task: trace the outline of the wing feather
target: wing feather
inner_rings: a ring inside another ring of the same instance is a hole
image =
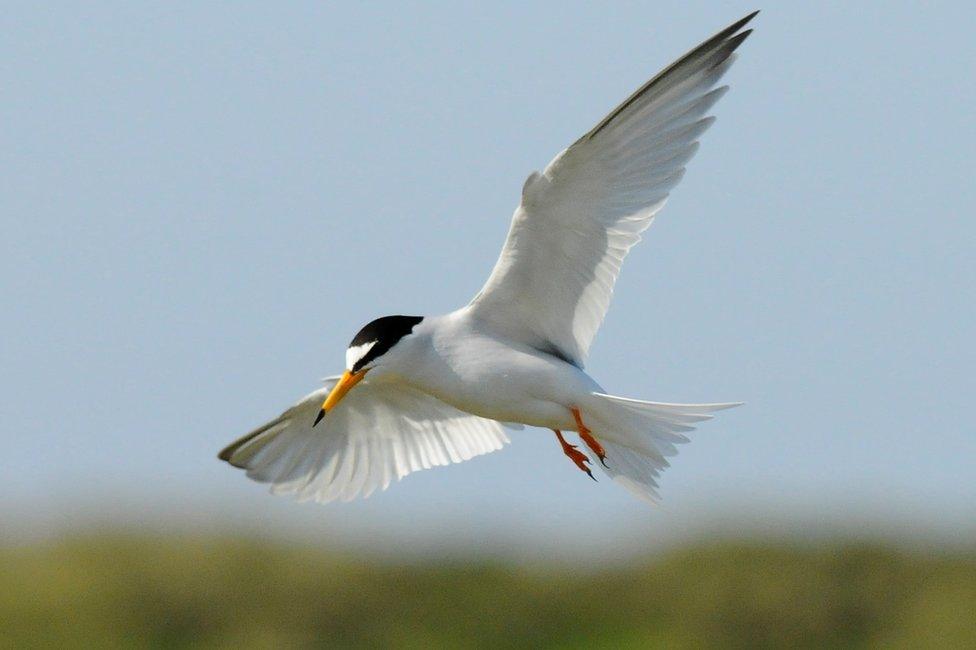
[[[220,452],[218,457],[247,472],[248,478],[270,484],[272,493],[293,495],[300,500],[331,501],[366,497],[415,471],[462,461],[500,449],[509,441],[501,423],[464,413],[428,395],[404,386],[363,381],[316,428],[312,425],[325,397],[338,378],[326,379],[326,386],[308,395],[280,416],[236,441]]]
[[[755,16],[754,12],[716,34],[652,78],[569,148],[557,155],[541,173],[535,172],[527,179],[502,252],[484,287],[468,306],[474,315],[503,335],[552,353],[582,367],[592,341],[605,316],[622,262],[684,176],[685,166],[698,150],[698,140],[715,120],[707,114],[729,87],[715,87],[735,59],[734,53],[752,30],[739,31]]]

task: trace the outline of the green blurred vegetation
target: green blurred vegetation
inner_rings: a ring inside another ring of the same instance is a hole
[[[881,546],[836,543],[815,546],[727,542],[687,547],[624,567],[578,570],[570,566],[527,567],[488,561],[432,561],[404,564],[361,560],[294,545],[244,539],[99,535],[0,550],[0,647],[288,648],[293,647],[491,648],[508,647],[604,648],[798,647],[821,648],[976,648],[976,554],[898,551]]]

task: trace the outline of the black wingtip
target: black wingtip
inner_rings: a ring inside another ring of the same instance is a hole
[[[752,30],[747,30],[741,34],[737,33],[758,14],[760,10],[756,10],[731,24],[709,38],[667,66],[612,111],[598,124],[589,132],[579,139],[592,139],[596,136],[633,103],[680,67],[695,59],[704,55],[711,55],[720,51],[723,45],[727,46],[722,61],[746,39]]]
[[[740,28],[749,22],[753,19],[762,11],[757,9],[742,18],[738,22]]]
[[[314,428],[324,417],[326,413],[325,409],[321,409],[318,413],[315,420],[313,424]]]
[[[732,36],[754,19],[761,11],[756,10],[751,13],[736,21],[715,35],[712,40],[724,40]]]
[[[234,453],[239,449],[241,445],[236,443],[222,450],[218,455],[218,459],[227,463],[236,468],[242,469],[246,469],[246,465],[241,464],[238,462],[234,462],[233,457]]]

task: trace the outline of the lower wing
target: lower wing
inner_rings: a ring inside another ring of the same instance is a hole
[[[313,424],[326,396],[339,378],[331,376],[324,387],[308,395],[281,415],[231,444],[220,452],[219,458],[246,471],[248,478],[271,485],[272,493],[294,495],[300,500],[313,500],[324,503],[339,499],[346,501],[386,489],[393,480],[422,469],[459,462],[500,449],[509,441],[501,423],[465,413],[431,396],[406,386],[363,381],[343,399],[342,403],[313,428]]]

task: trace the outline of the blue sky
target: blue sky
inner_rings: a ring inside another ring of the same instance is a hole
[[[765,7],[729,78],[733,90],[716,108],[718,119],[667,208],[628,259],[587,369],[612,393],[662,401],[746,401],[697,432],[662,479],[663,507],[651,510],[605,479],[595,486],[562,456],[550,432],[528,429],[505,451],[458,466],[420,474],[369,500],[321,508],[274,498],[214,458],[223,444],[277,413],[342,366],[345,345],[362,324],[381,314],[440,314],[466,302],[481,287],[502,242],[523,181],[662,66],[754,6],[735,2],[623,3],[614,8],[510,4],[330,7],[320,4],[20,6],[1,16],[0,241],[0,423],[4,529],[44,532],[101,521],[298,531],[381,546],[407,539],[412,550],[474,543],[518,554],[539,548],[636,549],[716,520],[734,531],[781,521],[965,535],[976,520],[976,444],[971,416],[976,318],[976,192],[973,181],[976,9],[959,2],[926,9],[907,3]]]

